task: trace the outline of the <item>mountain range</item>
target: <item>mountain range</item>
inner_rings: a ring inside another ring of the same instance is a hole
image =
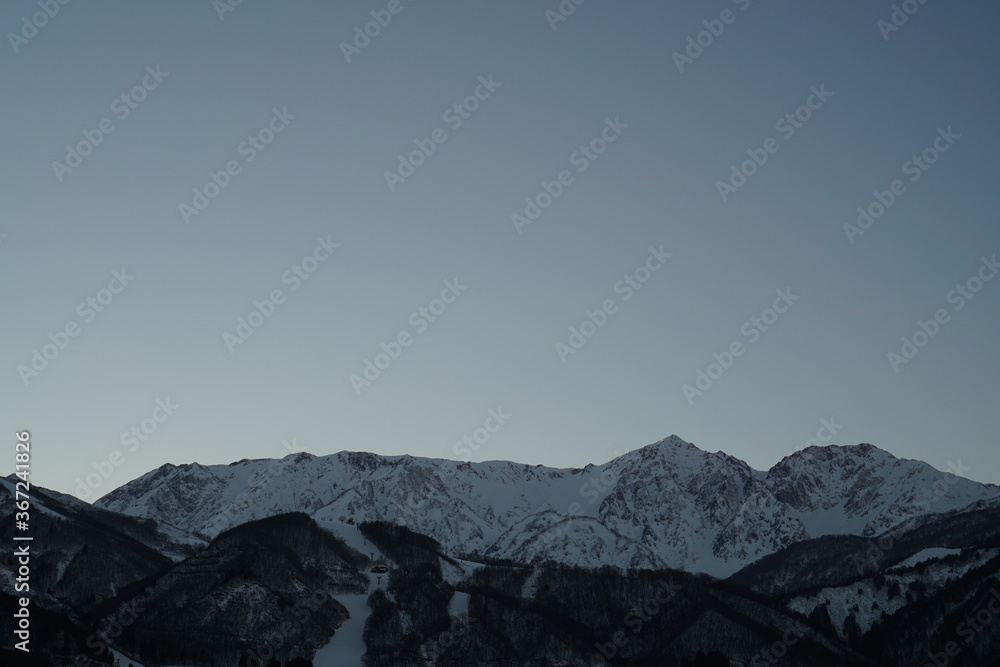
[[[335,667],[647,665],[883,665],[903,667],[1000,665],[1000,623],[990,623],[1000,609],[1000,488],[897,457],[871,445],[812,447],[793,453],[765,472],[724,453],[709,453],[673,436],[601,464],[568,470],[496,461],[478,463],[346,452],[320,457],[298,452],[277,460],[243,460],[228,465],[168,464],[127,483],[92,504],[46,489],[32,488],[32,574],[33,654],[13,650],[11,614],[0,619],[1,664],[67,665]],[[0,478],[0,540],[12,537],[14,483]],[[14,559],[0,571],[0,604],[15,608]]]
[[[898,458],[871,445],[811,447],[793,453],[767,471],[758,471],[728,454],[705,452],[675,435],[601,464],[566,470],[496,461],[478,463],[346,452],[320,457],[298,452],[279,460],[245,460],[226,465],[165,465],[105,495],[94,504],[99,508],[165,523],[208,540],[234,525],[286,512],[303,512],[332,531],[345,522],[387,521],[434,538],[451,555],[507,559],[528,564],[549,561],[592,567],[672,568],[722,577],[796,542],[831,534],[875,536],[918,516],[963,508],[977,501],[1000,499],[1000,487],[978,483],[920,462]]]

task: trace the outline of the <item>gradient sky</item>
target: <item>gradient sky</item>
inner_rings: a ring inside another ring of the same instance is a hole
[[[401,1],[402,10],[348,63],[341,45],[390,2],[244,2],[221,16],[211,1],[68,3],[27,41],[10,38],[39,7],[35,1],[11,0],[0,7],[0,72],[4,93],[0,275],[4,307],[0,415],[10,444],[15,430],[32,431],[34,483],[70,493],[97,467],[111,472],[85,495],[91,500],[165,462],[219,463],[283,455],[283,440],[318,455],[348,450],[462,459],[453,445],[487,423],[490,408],[511,415],[470,457],[569,467],[601,462],[674,433],[708,451],[723,450],[763,470],[813,438],[840,444],[869,443],[942,469],[959,460],[974,480],[1000,483],[997,326],[1000,321],[1000,280],[989,281],[961,308],[947,296],[999,252],[997,6],[986,2],[930,0],[885,40],[877,22],[892,18],[890,2],[586,2],[553,30],[545,14],[559,2]],[[851,242],[844,228],[897,178],[907,188],[879,220]],[[518,230],[510,218],[565,169],[573,180],[535,222]],[[413,341],[359,396],[349,379],[404,331]],[[779,149],[724,202],[716,185],[770,137]],[[390,190],[384,174],[440,127],[446,138],[414,173]],[[277,288],[286,300],[231,353],[223,337]],[[948,318],[915,357],[894,370],[887,357],[940,308]],[[616,309],[581,349],[561,360],[556,346],[609,298]],[[188,225],[179,209],[232,160],[240,170]],[[736,341],[744,350],[707,391],[689,401],[683,389]],[[410,319],[454,279],[467,287],[425,331]],[[727,8],[730,23],[681,72],[674,57]],[[960,135],[915,183],[903,164],[933,145],[940,129]],[[673,254],[628,301],[618,282],[645,264],[651,246]],[[52,167],[107,118],[115,127],[70,173]],[[285,108],[295,116],[251,162],[241,144]],[[298,288],[284,275],[315,250],[318,236],[340,245]],[[572,154],[601,135],[607,118],[628,125],[583,172]],[[789,137],[774,124],[823,87],[833,94]],[[22,377],[33,355],[73,322],[80,330],[37,375]],[[480,77],[500,83],[458,127],[443,115],[476,91]],[[758,338],[749,329],[785,288],[799,298]],[[85,307],[122,268],[135,277],[99,314]],[[158,67],[167,75],[123,116],[121,99]],[[127,447],[121,435],[144,422],[156,431]],[[178,406],[169,417],[154,409],[167,398]]]

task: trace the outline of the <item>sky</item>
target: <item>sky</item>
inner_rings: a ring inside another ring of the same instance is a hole
[[[0,73],[4,94],[0,274],[3,314],[0,415],[9,444],[29,430],[33,483],[91,500],[164,463],[222,463],[307,451],[320,456],[344,450],[582,468],[675,434],[707,451],[724,451],[762,470],[807,444],[868,444],[985,482],[1000,483],[997,328],[1000,310],[997,162],[1000,146],[995,29],[1000,7],[968,0],[891,3],[587,1],[269,3],[195,0],[158,3],[13,0],[0,6]],[[1,468],[14,471],[14,446]]]

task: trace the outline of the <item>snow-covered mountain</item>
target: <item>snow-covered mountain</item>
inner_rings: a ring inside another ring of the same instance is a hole
[[[918,516],[963,508],[978,501],[1000,498],[1000,489],[939,471],[922,462],[900,459],[871,445],[811,447],[792,454],[764,473],[725,453],[707,453],[674,435],[605,463],[578,469],[560,469],[495,461],[476,463],[347,452],[321,457],[299,452],[278,460],[244,460],[228,465],[165,465],[109,493],[95,503],[101,508],[158,521],[209,539],[243,522],[289,512],[304,512],[335,533],[342,524],[378,520],[402,525],[436,539],[449,554],[508,559],[529,564],[549,560],[592,567],[607,563],[624,567],[666,567],[725,576],[756,560],[801,540],[831,534],[875,536]]]

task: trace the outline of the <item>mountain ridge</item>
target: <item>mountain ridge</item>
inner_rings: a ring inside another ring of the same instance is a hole
[[[960,509],[978,501],[1000,498],[1000,488],[943,472],[921,461],[901,459],[869,443],[810,447],[788,455],[764,472],[725,452],[706,452],[674,435],[604,462],[579,468],[557,468],[504,461],[463,462],[403,455],[391,456],[346,451],[320,457],[299,451],[278,459],[245,459],[226,465],[166,464],[114,490],[95,502],[95,506],[162,522],[208,538],[236,524],[284,512],[305,512],[322,524],[369,521],[391,521],[436,538],[448,551],[532,563],[550,560],[572,564],[593,563],[632,567],[664,567],[727,576],[745,565],[793,543],[829,534],[879,535],[916,516]]]

